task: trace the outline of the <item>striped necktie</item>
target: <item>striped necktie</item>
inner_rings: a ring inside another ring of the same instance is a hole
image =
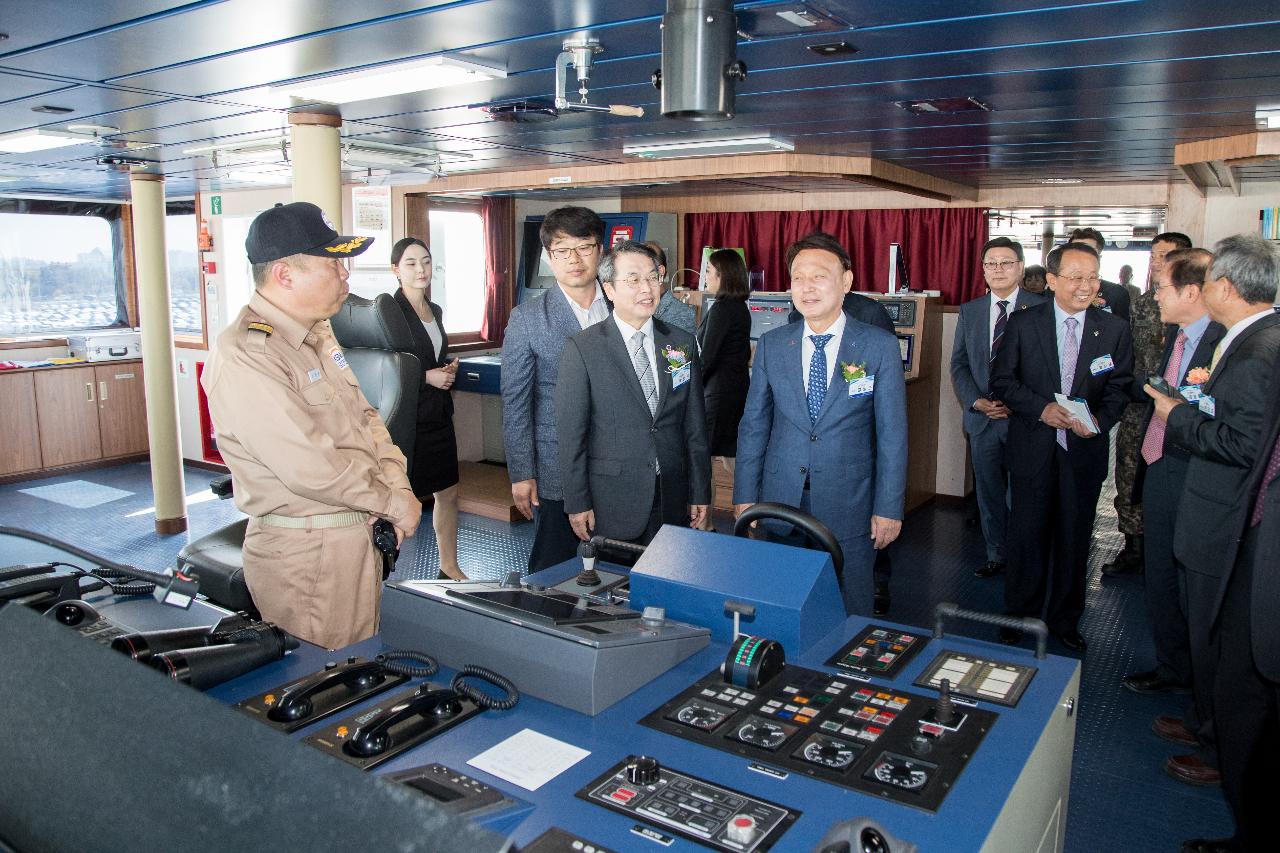
[[[1078,323],[1077,319],[1073,317],[1067,317],[1064,321],[1065,330],[1063,352],[1061,364],[1061,394],[1069,395],[1073,384],[1079,352],[1079,344],[1075,335],[1075,328]],[[1057,429],[1057,442],[1063,449],[1067,449],[1066,429]]]
[[[645,397],[646,403],[652,416],[656,415],[657,401],[657,390],[650,364],[644,345],[645,334],[641,331],[636,331],[631,338],[631,353],[633,366]]]

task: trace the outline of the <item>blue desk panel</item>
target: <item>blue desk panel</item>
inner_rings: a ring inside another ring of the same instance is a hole
[[[667,849],[629,832],[636,821],[575,798],[574,794],[629,753],[651,755],[666,765],[804,812],[773,850],[810,852],[832,823],[862,816],[873,818],[893,835],[919,845],[921,850],[977,851],[981,847],[1079,665],[1074,659],[1053,656],[1037,662],[1030,652],[955,636],[931,641],[892,682],[872,681],[917,694],[928,692],[910,685],[942,648],[1040,667],[1017,708],[981,704],[1001,715],[936,814],[849,791],[794,773],[782,781],[747,769],[748,760],[638,726],[637,721],[688,685],[720,665],[729,645],[718,641],[597,716],[590,717],[524,696],[517,707],[507,712],[486,711],[465,724],[382,765],[374,773],[394,772],[438,761],[472,776],[534,807],[512,832],[509,824],[525,813],[496,815],[489,827],[511,832],[517,844],[526,844],[551,826],[559,826],[619,851],[704,850],[701,846],[679,838]],[[539,789],[531,792],[468,766],[466,761],[526,727],[591,751],[590,755]],[[372,656],[381,649],[377,638],[336,653],[306,646],[280,661],[211,691],[211,696],[233,703],[321,668],[325,662],[354,654]],[[805,653],[789,661],[825,672],[824,662],[869,622],[893,627],[896,623],[852,617]],[[446,683],[453,673],[444,669],[431,680]],[[290,735],[298,740],[323,723]]]

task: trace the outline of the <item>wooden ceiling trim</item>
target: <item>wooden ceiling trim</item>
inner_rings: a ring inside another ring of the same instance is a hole
[[[777,153],[716,157],[704,157],[560,167],[545,167],[527,170],[458,173],[406,188],[409,193],[448,194],[535,190],[562,187],[617,187],[672,182],[697,182],[741,179],[755,181],[770,178],[803,178],[858,183],[941,201],[977,200],[977,188],[919,172],[872,158],[809,154]]]

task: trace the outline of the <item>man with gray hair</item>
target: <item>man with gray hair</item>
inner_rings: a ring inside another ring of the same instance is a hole
[[[1280,318],[1273,309],[1280,277],[1280,248],[1255,235],[1237,235],[1218,242],[1214,259],[1205,276],[1202,294],[1210,317],[1228,330],[1217,347],[1195,404],[1145,388],[1155,402],[1154,416],[1166,422],[1166,436],[1188,450],[1191,456],[1178,509],[1174,537],[1174,555],[1185,568],[1187,614],[1192,660],[1192,689],[1198,717],[1207,718],[1220,660],[1239,651],[1218,647],[1218,619],[1248,513],[1247,482],[1266,424],[1267,392],[1280,356]],[[1175,778],[1198,785],[1217,781],[1218,769],[1207,765],[1197,754],[1171,757],[1164,767]],[[1221,729],[1221,719],[1214,713],[1215,728]]]
[[[653,318],[663,289],[655,253],[643,244],[623,240],[599,263],[599,274],[606,294],[613,303],[613,315],[566,340],[560,363],[555,403],[564,508],[574,533],[584,541],[595,535],[647,544],[663,523],[701,527],[710,503],[710,462],[706,433],[701,369],[693,336]]]

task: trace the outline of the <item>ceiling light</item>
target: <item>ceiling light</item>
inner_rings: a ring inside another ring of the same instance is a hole
[[[1046,185],[1074,185],[1084,183],[1083,179],[1075,178],[1047,178],[1039,181],[1039,183]]]
[[[231,171],[226,174],[225,179],[234,182],[252,183],[281,186],[290,184],[292,177],[290,173],[264,172],[242,170],[240,171]]]
[[[505,77],[507,71],[450,56],[436,56],[430,58],[390,64],[355,72],[336,74],[268,87],[270,91],[283,93],[298,98],[341,104],[453,86]]]
[[[28,153],[91,142],[94,138],[59,130],[52,130],[45,128],[34,128],[26,130],[0,135],[0,152],[9,153]]]
[[[808,50],[818,55],[828,57],[832,56],[851,55],[858,52],[858,48],[844,41],[819,44],[811,44],[806,46]]]
[[[634,145],[625,145],[623,149],[625,155],[647,158],[672,158],[770,152],[788,152],[794,150],[794,144],[788,140],[764,136],[759,137],[724,139],[700,139],[671,142]]]
[[[51,105],[41,105],[30,108],[31,110],[38,113],[54,115],[63,115],[75,112],[73,108]]]

